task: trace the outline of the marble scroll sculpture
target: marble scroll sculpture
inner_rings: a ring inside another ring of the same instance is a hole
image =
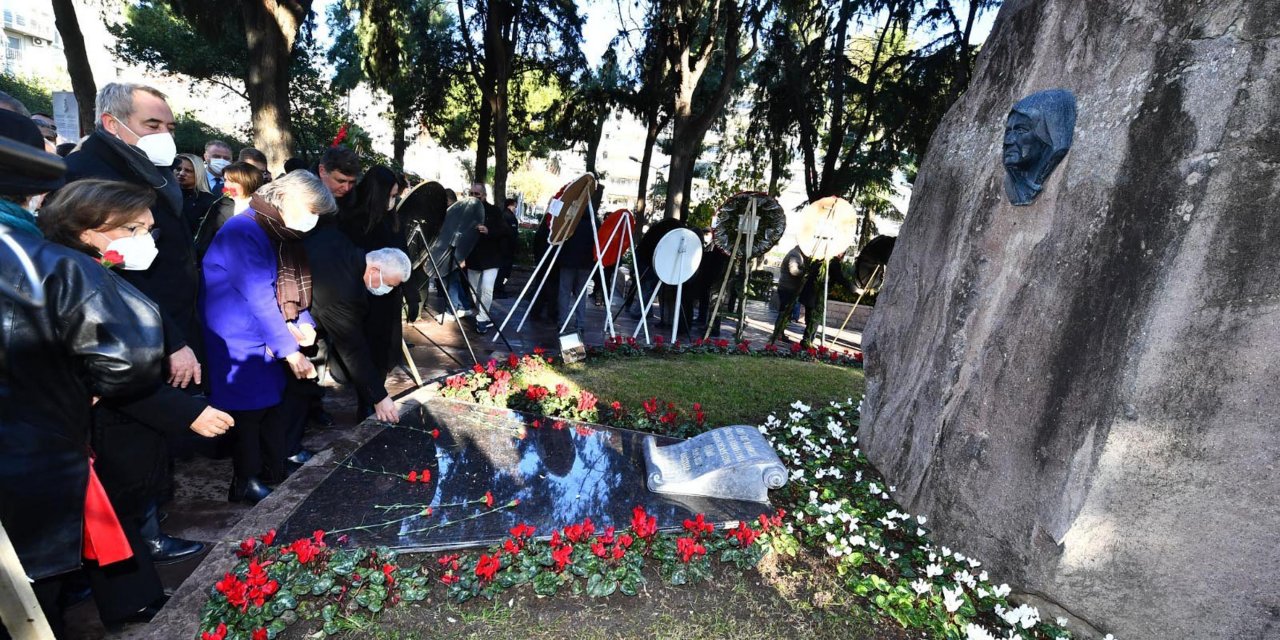
[[[768,503],[768,490],[783,487],[789,474],[774,451],[756,428],[738,425],[717,428],[685,441],[660,447],[652,436],[645,439],[646,474],[648,489],[657,493],[693,495]]]

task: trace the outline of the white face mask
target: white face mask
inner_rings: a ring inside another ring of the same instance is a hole
[[[391,292],[393,288],[392,286],[386,284],[382,277],[381,272],[378,272],[380,285],[377,287],[373,287],[371,280],[367,281],[367,289],[372,295],[379,296],[385,295]]]
[[[138,141],[133,145],[143,151],[154,165],[167,167],[172,165],[177,154],[176,144],[172,134],[166,131],[140,136]],[[118,124],[136,136],[139,135],[117,118]]]
[[[230,160],[219,158],[214,158],[208,162],[209,169],[214,175],[221,176],[225,168],[230,164]]]
[[[301,217],[299,221],[291,224],[286,222],[286,227],[303,233],[306,233],[314,229],[318,222],[319,216],[309,213]]]
[[[103,253],[104,254],[114,251],[118,253],[124,258],[123,269],[128,270],[145,270],[149,268],[158,254],[153,236],[148,233],[111,240]]]

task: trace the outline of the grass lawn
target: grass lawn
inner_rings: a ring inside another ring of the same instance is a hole
[[[701,403],[709,425],[760,424],[770,412],[782,412],[797,399],[814,406],[861,397],[865,384],[862,370],[820,363],[786,359],[699,354],[668,358],[622,358],[594,361],[590,363],[556,364],[553,370],[544,372],[532,381],[553,389],[558,382],[594,393],[606,403],[616,400],[632,408],[652,397],[686,407],[695,402]]]

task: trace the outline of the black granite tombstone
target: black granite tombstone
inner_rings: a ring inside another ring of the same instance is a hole
[[[679,530],[684,519],[703,513],[712,522],[751,521],[774,510],[767,503],[693,496],[652,493],[645,485],[644,433],[574,422],[532,417],[514,411],[434,398],[403,417],[400,425],[388,427],[347,458],[304,500],[279,530],[283,540],[302,537],[318,529],[348,535],[352,545],[383,545],[407,551],[429,551],[487,545],[504,540],[509,529],[522,522],[535,526],[539,537],[588,517],[599,527],[629,525],[634,507],[640,506],[657,518],[660,529]],[[676,439],[659,437],[658,445],[676,443]],[[486,492],[494,497],[492,507],[485,503]],[[429,471],[429,481],[421,482],[422,470]],[[409,472],[414,470],[417,481],[408,481]]]

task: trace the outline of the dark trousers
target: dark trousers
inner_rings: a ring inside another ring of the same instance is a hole
[[[312,403],[323,395],[323,389],[315,379],[301,380],[289,375],[281,402],[276,408],[285,431],[285,441],[284,450],[286,458],[302,451],[302,442]],[[272,482],[283,478],[267,478]]]
[[[86,563],[86,572],[101,619],[108,622],[125,618],[139,611],[164,595],[163,586],[154,566],[148,549],[136,527],[121,519],[121,525],[133,553],[133,558],[101,567],[92,562]]]
[[[235,434],[234,471],[236,478],[242,481],[252,478],[263,478],[276,479],[283,478],[283,460],[290,454],[285,451],[287,442],[287,424],[280,409],[282,403],[265,409],[230,411],[236,424],[231,431]]]
[[[91,443],[96,454],[95,469],[119,518],[130,521],[139,528],[150,506],[164,499],[170,491],[171,463],[167,440],[164,434],[104,406],[98,406],[93,411],[94,421]]]

